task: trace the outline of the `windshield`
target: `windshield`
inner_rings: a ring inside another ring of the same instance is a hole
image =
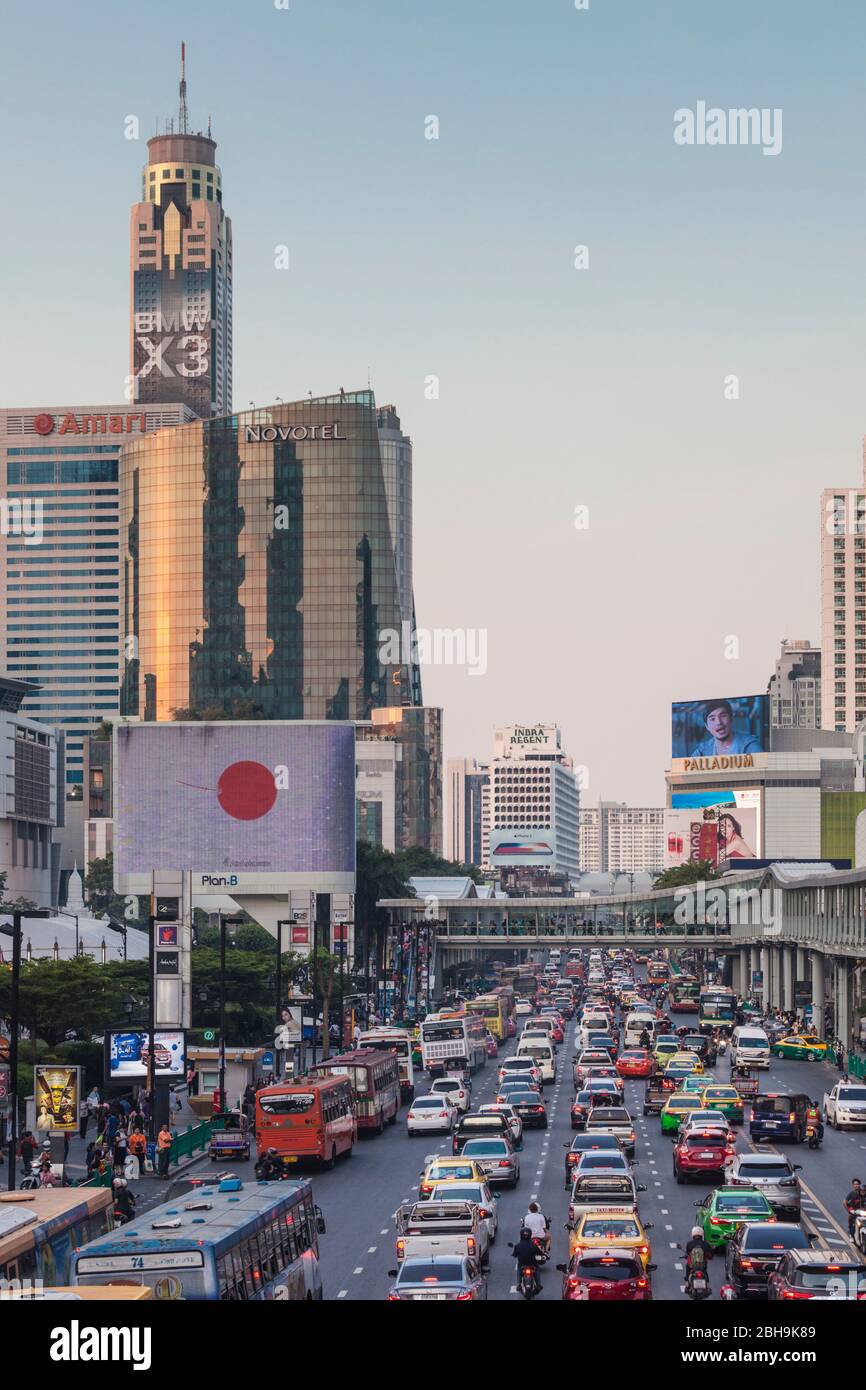
[[[440,1166],[439,1162],[434,1162],[428,1172],[427,1177],[428,1181],[445,1178],[473,1178],[473,1173],[472,1167],[468,1165],[454,1165]]]
[[[640,1271],[637,1261],[614,1257],[591,1258],[583,1257],[576,1266],[576,1274],[585,1279],[617,1281],[640,1278]]]
[[[838,1099],[847,1102],[855,1102],[866,1103],[866,1087],[841,1087],[838,1092]]]
[[[624,1154],[616,1154],[609,1150],[595,1152],[586,1152],[582,1154],[579,1165],[580,1171],[584,1172],[590,1169],[599,1169],[615,1167],[627,1167],[627,1160]]]
[[[725,1147],[725,1138],[722,1134],[718,1133],[712,1135],[687,1133],[681,1142],[685,1143],[686,1147],[697,1149],[720,1147]]]
[[[419,1099],[414,1101],[411,1108],[414,1110],[429,1109],[441,1110],[442,1100],[435,1098]]]
[[[778,1096],[773,1097],[765,1096],[758,1096],[754,1103],[755,1113],[788,1115],[793,1107],[793,1101],[790,1097]]]
[[[807,1235],[799,1226],[788,1229],[778,1225],[774,1228],[767,1223],[762,1223],[757,1225],[746,1226],[741,1248],[750,1251],[782,1252],[789,1249],[809,1249],[810,1243]]]
[[[466,1185],[458,1183],[448,1183],[435,1188],[431,1196],[431,1200],[461,1200],[468,1201],[478,1204],[483,1203],[485,1199],[483,1191],[479,1184]]]
[[[398,1282],[410,1284],[422,1283],[433,1284],[444,1282],[463,1282],[463,1263],[457,1260],[450,1261],[442,1258],[435,1263],[416,1259],[406,1259],[399,1273]]]
[[[493,1140],[471,1139],[465,1145],[463,1151],[466,1156],[500,1156],[508,1153],[508,1146],[501,1140]]]
[[[859,1285],[862,1278],[866,1271],[866,1266],[855,1267],[847,1265],[843,1268],[838,1267],[830,1269],[801,1268],[795,1272],[794,1283],[799,1287],[817,1290],[826,1289],[832,1280],[841,1280],[846,1281],[855,1273]]]
[[[314,1093],[298,1093],[264,1097],[259,1096],[259,1104],[262,1111],[268,1114],[279,1115],[298,1115],[306,1113],[313,1108],[316,1098]]]
[[[792,1176],[792,1169],[784,1162],[763,1161],[740,1163],[739,1168],[739,1176],[747,1180],[754,1179],[783,1178]]]
[[[462,1040],[464,1036],[464,1025],[451,1023],[434,1023],[430,1024],[424,1023],[422,1027],[422,1038],[426,1042],[453,1040]]]
[[[612,1221],[601,1218],[587,1218],[582,1225],[581,1238],[596,1238],[614,1241],[621,1239],[634,1239],[639,1237],[640,1233],[636,1223],[628,1220]]]
[[[716,1208],[719,1212],[726,1212],[739,1213],[743,1211],[756,1212],[765,1212],[767,1208],[766,1200],[759,1194],[742,1193],[719,1195],[717,1199]]]

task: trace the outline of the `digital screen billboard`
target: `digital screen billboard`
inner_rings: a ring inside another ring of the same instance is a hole
[[[148,1069],[149,1035],[147,1030],[114,1030],[107,1035],[108,1075],[111,1081],[141,1080],[146,1078]],[[186,1072],[185,1055],[185,1038],[182,1030],[156,1030],[154,1034],[154,1068],[156,1077],[183,1080]]]
[[[192,871],[195,894],[271,893],[302,885],[324,892],[354,892],[355,852],[355,741],[351,722],[129,723],[115,727],[115,819],[114,862],[118,891],[145,891],[153,869]]]
[[[688,862],[708,861],[715,867],[735,868],[738,860],[760,859],[762,853],[761,788],[743,788],[700,793],[672,792],[671,807],[665,810],[665,869]]]
[[[37,1137],[44,1139],[52,1132],[72,1132],[78,1129],[79,1121],[81,1068],[73,1065],[60,1065],[38,1064],[34,1068],[34,1089]]]
[[[549,865],[553,863],[555,855],[555,837],[553,831],[523,831],[491,831],[490,838],[490,863],[511,867],[527,864],[534,865]]]
[[[769,698],[766,694],[676,702],[672,706],[672,757],[676,759],[691,759],[765,753],[769,751]]]

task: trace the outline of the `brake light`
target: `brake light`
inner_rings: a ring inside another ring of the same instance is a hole
[[[474,1254],[476,1250],[476,1242],[474,1237],[470,1236],[467,1239],[467,1249],[470,1254]]]
[[[644,1255],[648,1254],[649,1250],[649,1246],[645,1244],[638,1247],[638,1250],[640,1254]]]
[[[644,1289],[648,1286],[648,1280],[645,1278],[639,1278],[636,1282],[637,1288]]]
[[[838,1265],[825,1265],[826,1272],[838,1272],[842,1267]]]
[[[420,1192],[428,1192],[432,1191],[432,1184],[422,1183],[420,1186]]]
[[[402,1239],[398,1239],[396,1243],[397,1250],[398,1256],[402,1257],[405,1252],[405,1241]]]
[[[401,1301],[399,1295],[394,1293],[388,1293],[388,1301]]]
[[[790,1112],[788,1118],[789,1124],[794,1124],[796,1119],[796,1112]]]
[[[473,1296],[470,1290],[466,1292],[457,1295],[457,1301],[467,1301],[471,1300]]]
[[[498,1163],[498,1167],[503,1168],[510,1168],[510,1160],[500,1160]]]
[[[536,1105],[534,1108],[535,1113],[544,1113],[544,1105]]]
[[[723,1224],[720,1218],[714,1216],[710,1218],[710,1224],[717,1226]]]

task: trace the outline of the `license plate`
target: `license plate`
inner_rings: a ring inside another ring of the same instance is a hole
[[[440,1294],[421,1294],[416,1296],[416,1301],[444,1301],[446,1295]]]
[[[282,1161],[287,1164],[298,1163],[298,1156],[285,1156]]]
[[[778,1127],[781,1122],[777,1121],[765,1121],[765,1127]]]
[[[715,1156],[712,1151],[706,1151],[699,1154],[699,1159],[713,1159]]]

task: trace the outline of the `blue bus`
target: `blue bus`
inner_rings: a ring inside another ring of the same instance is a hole
[[[158,1206],[112,1233],[85,1244],[74,1252],[71,1283],[83,1285],[148,1285],[157,1300],[287,1301],[323,1299],[317,1236],[324,1231],[324,1221],[314,1204],[310,1180],[246,1184],[235,1177],[188,1192],[186,1197]]]

